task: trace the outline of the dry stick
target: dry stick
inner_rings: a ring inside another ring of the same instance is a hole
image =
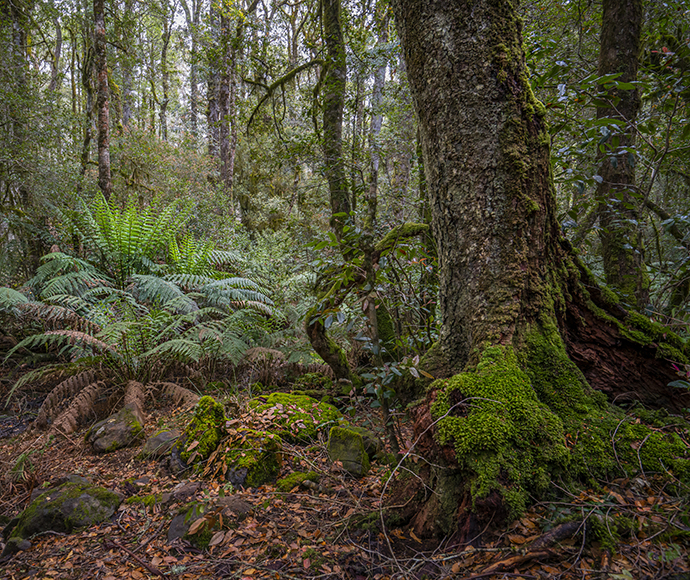
[[[160,532],[167,522],[168,520],[164,519],[155,531],[152,536],[151,536],[146,540],[134,549],[133,552],[135,553],[142,549],[149,544],[152,540],[156,538]]]
[[[450,407],[447,412],[429,425],[417,438],[399,461],[395,468],[393,469],[382,490],[380,497],[379,515],[382,527],[382,531],[386,540],[389,549],[398,568],[404,575],[406,571],[401,566],[399,562],[395,556],[389,536],[387,532],[383,512],[383,498],[386,492],[389,483],[392,479],[398,469],[407,458],[420,440],[428,431],[444,418],[448,416],[451,411],[456,407],[465,403],[465,401],[463,400]]]
[[[114,547],[119,548],[139,563],[143,567],[147,569],[150,573],[156,575],[166,578],[167,576],[157,568],[145,562],[135,554],[131,551],[113,540],[106,540],[105,543],[106,547]]]

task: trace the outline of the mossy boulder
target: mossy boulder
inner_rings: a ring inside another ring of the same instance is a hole
[[[346,427],[336,427],[331,428],[327,447],[329,458],[333,461],[337,461],[341,462],[344,469],[356,477],[361,477],[367,474],[370,468],[370,462],[368,457],[363,439],[361,434]]]
[[[46,491],[33,501],[20,516],[16,524],[11,531],[9,538],[29,538],[38,532],[52,531],[66,533],[70,533],[76,530],[94,525],[107,519],[113,514],[123,499],[121,495],[101,487],[89,484],[75,483],[68,482],[56,488]]]
[[[188,465],[205,460],[216,450],[224,434],[226,419],[223,406],[209,396],[204,396],[198,402],[195,407],[193,416],[180,441],[181,449],[180,457],[184,463]]]
[[[383,443],[376,433],[363,427],[347,424],[348,425],[343,424],[342,426],[361,435],[365,450],[370,460],[373,460],[376,456],[380,454],[383,449]]]
[[[282,440],[278,435],[268,432],[242,428],[231,434],[230,438],[223,442],[225,449],[223,453],[223,459],[227,466],[226,479],[237,487],[257,487],[270,481],[274,481],[279,474],[282,464]]]
[[[342,422],[344,417],[334,406],[324,403],[305,395],[274,393],[266,397],[260,397],[252,400],[249,404],[255,414],[260,415],[262,419],[275,425],[274,431],[282,438],[290,442],[302,442],[315,439],[319,431],[327,429]]]
[[[86,434],[85,438],[96,452],[111,452],[137,443],[144,435],[143,425],[144,421],[142,412],[137,404],[128,404],[118,412],[95,424]]]

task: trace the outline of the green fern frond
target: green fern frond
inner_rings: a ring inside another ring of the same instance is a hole
[[[46,283],[40,294],[42,299],[47,299],[53,296],[63,294],[68,294],[80,296],[87,291],[94,288],[109,285],[109,281],[99,273],[94,271],[81,270],[60,275],[52,279]]]
[[[156,358],[160,357],[165,359],[183,362],[198,362],[203,354],[203,350],[200,344],[196,342],[183,339],[173,339],[165,342],[153,348],[142,354],[142,358]]]
[[[13,289],[5,287],[0,287],[0,312],[6,312],[18,316],[20,312],[19,306],[26,304],[29,300],[25,295]]]
[[[199,289],[206,285],[215,281],[215,278],[206,275],[198,274],[181,273],[179,274],[168,274],[163,278],[187,290],[192,290]]]
[[[168,280],[156,276],[136,274],[131,276],[132,288],[132,293],[137,297],[140,302],[147,302],[153,304],[161,305],[184,296],[184,294],[177,284]]]

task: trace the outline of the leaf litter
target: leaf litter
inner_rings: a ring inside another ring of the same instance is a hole
[[[231,491],[231,497],[252,507],[243,518],[229,510],[211,510],[191,524],[190,532],[202,533],[207,523],[216,526],[203,550],[184,539],[168,541],[166,533],[172,518],[186,501],[194,500],[211,505],[228,495],[227,487],[216,481],[200,480],[193,495],[183,501],[147,505],[123,502],[111,520],[71,535],[50,532],[31,538],[32,547],[0,565],[1,580],[110,580],[167,578],[185,580],[225,578],[278,580],[283,578],[377,580],[437,578],[444,579],[552,578],[570,580],[665,578],[679,580],[690,577],[690,511],[688,493],[673,495],[660,479],[618,479],[574,495],[564,491],[563,501],[536,503],[522,518],[494,530],[488,530],[477,545],[454,545],[446,538],[420,538],[411,527],[387,527],[381,524],[385,483],[391,469],[375,464],[368,477],[353,479],[336,464],[329,463],[323,442],[306,447],[285,445],[282,477],[293,471],[317,471],[324,484],[280,493],[274,485]],[[155,461],[136,459],[138,449],[125,449],[98,456],[87,449],[77,434],[49,443],[43,435],[27,434],[0,443],[0,470],[7,475],[22,454],[38,449],[45,450],[21,478],[3,478],[0,499],[0,514],[8,518],[17,515],[29,502],[33,490],[63,474],[77,473],[127,496],[166,496],[180,483]],[[410,427],[403,425],[401,432],[411,440]]]

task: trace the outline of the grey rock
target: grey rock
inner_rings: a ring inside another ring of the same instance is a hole
[[[96,452],[109,452],[135,444],[144,435],[143,426],[144,421],[142,412],[136,404],[128,404],[119,411],[104,420],[97,423],[87,432],[86,439]]]
[[[165,430],[157,433],[148,439],[145,443],[142,450],[142,455],[154,458],[161,458],[171,453],[173,447],[180,436],[180,432],[177,430]]]
[[[184,481],[177,485],[171,492],[171,501],[179,503],[183,503],[189,501],[202,487],[200,482],[196,482]]]
[[[198,502],[192,502],[180,511],[173,519],[169,528],[167,537],[168,542],[185,537],[192,523],[204,515],[208,509],[208,505]]]
[[[9,559],[13,555],[18,552],[28,550],[31,546],[31,542],[27,540],[18,537],[16,538],[12,538],[8,540],[0,556],[0,562],[3,562]]]

